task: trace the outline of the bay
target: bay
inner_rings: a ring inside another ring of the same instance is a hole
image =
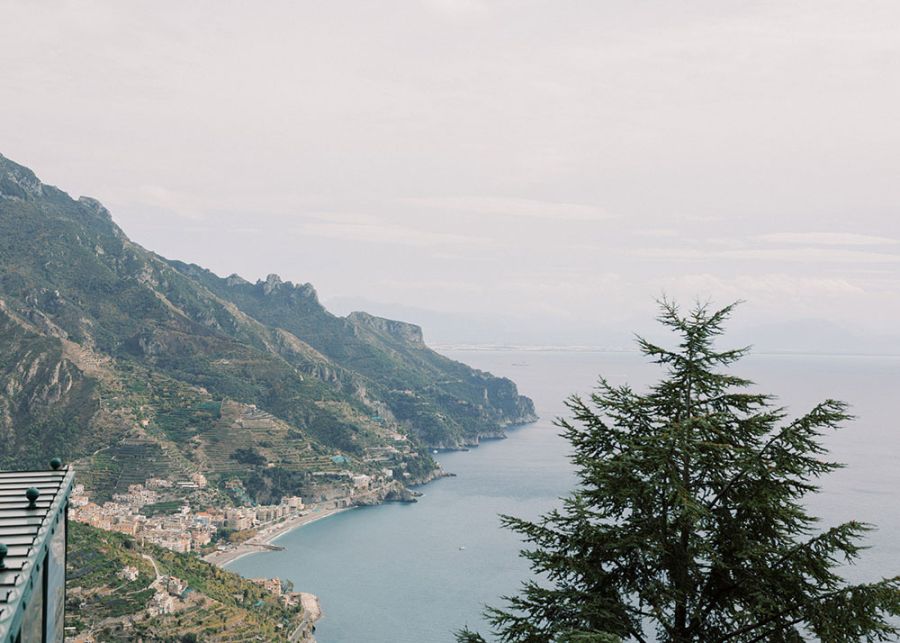
[[[600,373],[615,384],[628,382],[640,389],[658,378],[660,370],[635,353],[534,350],[444,350],[448,356],[515,381],[522,392],[534,398],[540,421],[511,431],[507,440],[486,442],[468,452],[443,453],[436,456],[444,468],[458,477],[441,479],[418,489],[425,494],[416,505],[391,504],[352,510],[287,533],[277,541],[286,550],[249,555],[228,567],[248,577],[278,577],[291,580],[298,589],[319,595],[324,612],[316,633],[319,643],[440,643],[453,641],[453,632],[466,624],[485,631],[481,613],[485,604],[498,604],[500,595],[513,593],[528,575],[527,563],[516,555],[521,546],[516,536],[499,527],[498,513],[534,518],[557,505],[575,481],[567,456],[569,449],[551,420],[565,413],[564,400],[569,394],[589,392]],[[850,579],[869,579],[900,572],[900,513],[896,499],[900,483],[900,432],[892,403],[900,385],[900,357],[757,355],[740,362],[736,373],[753,379],[762,391],[776,393],[794,416],[829,396],[850,402],[858,418],[843,430],[824,437],[833,457],[849,466],[823,479],[822,492],[808,499],[810,508],[823,518],[823,526],[852,518],[878,524],[860,563],[845,571]]]

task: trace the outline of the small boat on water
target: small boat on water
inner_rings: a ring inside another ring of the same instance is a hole
[[[459,546],[458,550],[459,549],[461,551],[465,550],[467,548],[464,546]]]

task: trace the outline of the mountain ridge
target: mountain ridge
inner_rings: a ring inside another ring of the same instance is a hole
[[[0,433],[8,438],[0,450],[0,464],[38,464],[54,454],[82,462],[88,481],[103,497],[160,469],[178,478],[210,472],[217,493],[225,483],[242,485],[257,501],[312,489],[315,475],[338,474],[341,468],[327,463],[341,455],[352,471],[378,476],[389,470],[399,486],[429,477],[437,469],[427,450],[436,447],[458,448],[502,434],[504,427],[534,420],[533,404],[512,383],[441,356],[425,345],[421,327],[358,312],[340,318],[323,308],[312,284],[294,284],[273,274],[255,284],[235,274],[223,278],[200,266],[162,257],[131,241],[100,202],[87,196],[74,199],[60,189],[41,183],[34,172],[0,155],[0,364]],[[239,445],[255,464],[235,468],[233,446]],[[224,403],[236,405],[226,419],[221,412]],[[272,420],[250,421],[262,412]]]

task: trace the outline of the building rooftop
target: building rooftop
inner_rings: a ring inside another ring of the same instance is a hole
[[[5,641],[20,625],[21,613],[35,586],[34,569],[43,563],[50,538],[59,530],[65,530],[65,506],[73,485],[74,471],[60,466],[59,460],[54,460],[51,470],[0,472],[0,641]]]

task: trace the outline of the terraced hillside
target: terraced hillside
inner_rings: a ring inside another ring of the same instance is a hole
[[[305,625],[304,615],[300,605],[289,606],[259,586],[233,573],[222,570],[195,557],[144,544],[122,534],[97,529],[73,521],[70,525],[70,542],[67,566],[67,604],[66,625],[76,633],[92,632],[97,641],[177,641],[192,633],[197,641],[285,641],[288,634]],[[154,596],[160,593],[161,584],[157,581],[157,571],[160,575],[176,577],[188,587],[181,598],[173,597],[170,614],[159,614],[152,611]],[[122,576],[126,568],[133,570],[133,577]]]
[[[218,489],[237,478],[253,494],[267,498],[309,487],[314,475],[348,468],[363,473],[388,471],[405,483],[428,475],[434,467],[426,448],[472,444],[482,436],[502,435],[503,427],[533,419],[533,406],[510,381],[472,369],[429,350],[418,327],[359,313],[341,319],[322,308],[311,285],[296,286],[272,276],[254,284],[234,276],[222,279],[197,266],[166,260],[130,241],[99,202],[83,197],[77,200],[38,179],[31,171],[0,156],[0,438],[0,466],[38,466],[54,455],[81,462],[82,478],[100,499],[124,490],[129,484],[161,476],[180,482],[202,472]]]

